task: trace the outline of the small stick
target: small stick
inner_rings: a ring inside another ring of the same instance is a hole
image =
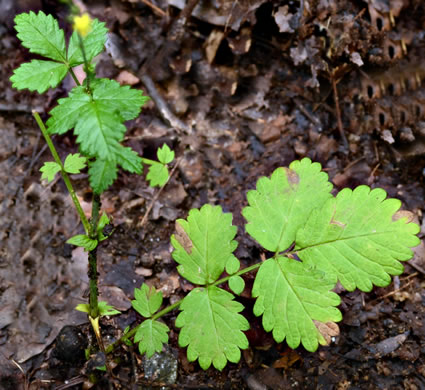
[[[193,133],[191,127],[187,125],[179,119],[172,113],[163,97],[159,93],[151,77],[146,74],[144,74],[140,77],[147,90],[149,96],[151,97],[159,111],[160,114],[165,121],[170,124],[171,127],[175,128],[178,133],[183,132],[189,134]]]
[[[302,113],[314,124],[320,128],[320,132],[321,131],[323,127],[319,120],[310,113],[304,106],[301,101],[297,98],[294,99],[294,100],[297,106]]]
[[[138,224],[138,228],[141,228],[146,222],[149,214],[154,204],[165,187],[166,186],[176,170],[180,163],[182,158],[178,158],[175,165],[171,171],[169,176],[166,182],[159,190],[154,196],[151,201],[143,217],[141,222]]]
[[[141,0],[144,4],[151,8],[157,15],[161,17],[164,17],[168,14],[161,9],[147,0]]]
[[[348,149],[348,142],[344,131],[342,122],[341,117],[341,115],[339,103],[339,98],[337,90],[336,82],[333,73],[331,76],[332,87],[333,87],[335,105],[337,118],[338,127],[342,141],[343,141],[344,147]]]

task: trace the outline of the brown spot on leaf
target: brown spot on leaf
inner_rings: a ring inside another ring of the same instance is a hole
[[[343,223],[335,220],[332,218],[330,222],[330,224],[336,225],[342,228],[345,228],[346,226],[347,225]]]
[[[288,183],[292,186],[290,187],[297,186],[299,183],[299,178],[298,174],[294,171],[290,169],[285,167],[284,169],[288,180]]]
[[[321,334],[324,338],[326,342],[326,345],[330,345],[332,338],[338,336],[340,332],[339,327],[335,322],[329,322],[325,323],[314,320],[313,321],[316,327]]]
[[[406,218],[408,224],[413,222],[417,224],[419,224],[418,216],[414,213],[410,211],[406,210],[399,210],[394,214],[392,218],[393,222],[394,222],[402,218]]]
[[[191,240],[183,228],[179,223],[177,220],[176,225],[176,232],[175,237],[177,241],[181,244],[185,251],[189,254],[191,254],[193,245]]]

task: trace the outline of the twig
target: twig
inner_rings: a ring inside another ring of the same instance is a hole
[[[415,280],[410,280],[409,282],[397,289],[392,291],[391,292],[373,300],[366,303],[369,305],[376,302],[377,301],[379,301],[391,296],[400,291],[403,290],[411,285],[414,281]]]
[[[166,186],[176,170],[180,163],[182,158],[178,158],[175,165],[171,171],[169,176],[166,182],[159,190],[154,196],[151,201],[143,217],[141,222],[138,224],[138,228],[141,228],[146,222],[149,214],[154,204],[165,187]]]
[[[310,113],[304,106],[301,101],[297,98],[294,99],[294,100],[297,106],[302,113],[314,124],[319,128],[319,132],[323,129],[322,125],[319,120]]]
[[[193,133],[191,127],[187,125],[179,119],[172,113],[163,97],[159,93],[151,77],[146,74],[144,74],[140,77],[147,90],[149,96],[151,97],[158,109],[160,114],[165,121],[170,124],[171,127],[175,128],[177,132],[183,132],[189,134]]]
[[[161,17],[165,17],[167,14],[160,8],[150,2],[151,1],[145,0],[141,0],[144,4],[151,8],[157,15]]]
[[[341,116],[338,93],[335,79],[334,74],[331,74],[331,81],[333,89],[334,95],[335,106],[337,119],[338,127],[342,141],[343,141],[344,147],[348,149],[348,143],[343,127]]]

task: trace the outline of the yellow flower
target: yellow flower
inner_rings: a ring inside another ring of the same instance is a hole
[[[91,31],[92,27],[92,20],[89,15],[88,13],[85,13],[80,16],[75,16],[74,19],[73,29],[79,33],[82,37],[84,37]]]

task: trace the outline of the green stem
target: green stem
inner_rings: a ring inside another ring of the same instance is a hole
[[[69,66],[68,71],[72,77],[77,86],[81,86],[81,84],[75,74],[71,66],[70,68]]]
[[[98,283],[97,260],[97,246],[95,249],[89,252],[88,260],[89,260],[88,274],[89,280],[89,291],[90,289],[89,302],[90,316],[95,319],[99,316],[98,299]],[[97,239],[97,228],[99,219],[101,203],[100,199],[100,195],[94,193],[92,201],[92,211],[90,223],[90,228],[89,235],[91,239]]]
[[[91,78],[90,70],[85,51],[84,44],[83,40],[80,34],[76,34],[78,35],[79,42],[83,57],[84,65],[84,69],[86,73],[86,82],[87,90],[90,91],[90,76]]]
[[[239,276],[244,274],[255,270],[259,268],[263,263],[264,262],[260,262],[248,267],[241,270],[236,273],[223,278],[219,280],[212,284],[212,286],[216,286],[223,283],[228,281],[231,277],[235,276]]]
[[[74,190],[68,175],[65,170],[61,160],[59,156],[44,124],[42,120],[37,112],[33,110],[32,113],[44,137],[54,159],[56,163],[60,166],[61,170],[61,174],[70,195],[73,201],[80,218],[85,230],[86,234],[88,234],[90,230],[90,226],[79,201]]]
[[[135,335],[141,324],[139,324],[124,335],[119,339],[110,345],[105,349],[105,353],[108,354],[112,352],[121,344]],[[251,272],[259,268],[264,262],[260,262],[248,267],[243,269],[232,275],[222,278],[211,285],[214,286],[221,284],[228,281],[231,277],[235,276],[239,276],[249,272]],[[152,320],[156,320],[161,317],[175,309],[181,304],[184,299],[183,297],[182,299],[169,306],[168,306],[151,317]]]

